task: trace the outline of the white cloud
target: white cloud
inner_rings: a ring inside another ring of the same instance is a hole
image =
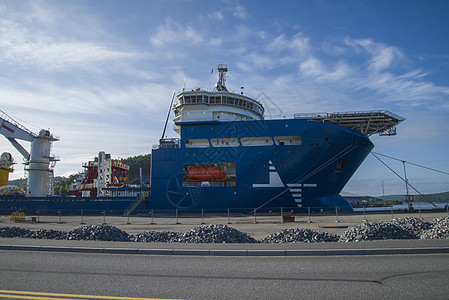
[[[321,62],[317,59],[313,57],[311,57],[300,64],[299,68],[302,75],[305,76],[319,77],[325,73],[324,68],[324,67]]]
[[[266,50],[269,52],[279,53],[284,51],[288,51],[290,55],[294,55],[299,58],[307,56],[310,52],[311,48],[310,39],[306,37],[301,33],[296,33],[293,37],[289,38],[286,37],[285,34],[281,34],[273,39],[266,47]]]
[[[170,46],[177,45],[185,47],[188,46],[195,46],[203,42],[204,38],[195,30],[190,26],[181,26],[178,22],[173,21],[169,18],[166,18],[164,26],[159,26],[156,33],[150,39],[153,46],[158,47]]]
[[[218,20],[220,21],[224,20],[224,15],[223,11],[214,11],[216,12],[212,12],[207,15],[210,19],[214,21]]]
[[[402,52],[397,48],[392,46],[388,46],[382,43],[372,41],[371,39],[360,39],[354,40],[346,37],[345,42],[346,44],[352,47],[357,51],[365,50],[371,57],[369,64],[369,69],[376,71],[382,71],[390,67],[394,61],[400,60],[403,56]]]
[[[113,47],[107,46],[97,41],[88,41],[84,40],[80,41],[62,37],[54,32],[42,31],[42,24],[38,23],[30,25],[26,20],[21,18],[21,13],[17,16],[9,18],[11,19],[4,18],[0,20],[0,61],[7,65],[19,65],[25,68],[38,68],[42,71],[56,71],[68,69],[87,69],[92,70],[100,64],[114,60],[134,59],[142,54],[140,54],[134,51],[113,49]],[[55,22],[52,18],[55,14],[46,13],[45,10],[40,9],[27,19],[37,19],[41,22]],[[53,24],[57,28],[60,24]],[[35,9],[40,8],[36,4]]]
[[[234,9],[233,10],[233,16],[235,17],[243,20],[247,19],[247,15],[245,7],[240,5],[236,5]]]

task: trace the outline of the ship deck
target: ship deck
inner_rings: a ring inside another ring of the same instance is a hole
[[[406,119],[387,110],[383,110],[379,111],[344,112],[326,113],[315,113],[295,114],[294,119],[302,119],[334,124],[346,127],[363,133],[368,136],[375,134],[386,135],[396,135],[396,127],[394,127]]]

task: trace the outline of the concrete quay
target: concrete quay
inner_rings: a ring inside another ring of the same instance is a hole
[[[45,251],[79,253],[129,254],[140,255],[190,255],[213,256],[329,256],[352,255],[391,255],[449,253],[449,240],[385,240],[344,243],[335,242],[331,243],[299,243],[277,244],[206,244],[184,243],[147,243],[125,242],[47,240],[12,238],[0,238],[0,250],[9,251]],[[375,222],[387,222],[391,220],[391,214],[380,214],[358,215],[328,215],[312,216],[309,223],[309,216],[296,216],[295,222],[281,223],[280,216],[255,216],[223,217],[209,217],[205,218],[191,217],[178,217],[177,221],[172,217],[139,217],[95,216],[83,217],[83,223],[92,225],[106,223],[132,234],[145,231],[173,231],[184,232],[203,223],[210,224],[226,224],[259,239],[278,231],[289,228],[307,228],[336,234],[340,234],[352,226],[357,226],[362,223],[364,219]],[[80,216],[39,216],[39,222],[14,222],[9,220],[9,216],[0,216],[0,227],[20,227],[32,230],[43,229],[69,230],[82,226]],[[430,221],[436,218],[447,216],[446,212],[428,212],[421,215],[423,220]],[[419,217],[419,214],[403,213],[394,215],[394,218]]]

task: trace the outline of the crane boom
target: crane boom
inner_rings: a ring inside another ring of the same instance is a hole
[[[16,141],[16,139],[12,138],[7,138],[11,143],[25,159],[26,160],[28,161],[30,157],[30,155],[21,144]]]
[[[30,155],[20,143],[16,139],[32,142],[36,136],[36,134],[32,132],[20,124],[0,109],[1,116],[0,117],[0,133],[5,136],[18,151],[26,160],[29,160]]]
[[[26,141],[32,142],[33,140],[37,135],[26,128],[7,115],[6,113],[1,110],[0,111],[1,114],[0,119],[1,124],[0,129],[0,133],[9,139],[9,138],[18,139]]]

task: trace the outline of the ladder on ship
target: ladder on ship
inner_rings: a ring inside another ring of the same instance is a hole
[[[142,192],[139,197],[126,209],[125,210],[123,215],[125,216],[129,216],[144,200],[145,202],[145,196]]]

